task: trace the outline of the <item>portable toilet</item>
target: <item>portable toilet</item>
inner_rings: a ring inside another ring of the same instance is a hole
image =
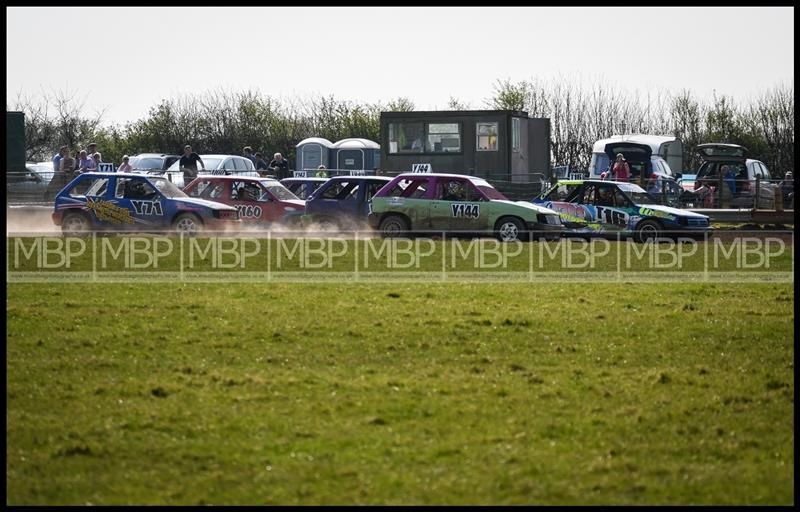
[[[333,144],[328,139],[317,137],[311,137],[303,140],[296,145],[296,170],[316,170],[321,164],[327,168],[331,168],[330,161],[330,155]]]
[[[380,145],[373,141],[361,138],[348,138],[336,142],[331,148],[331,161],[333,168],[345,170],[364,170],[371,171],[379,166],[380,158]]]

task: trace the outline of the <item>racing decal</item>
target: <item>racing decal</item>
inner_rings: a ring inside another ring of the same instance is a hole
[[[478,218],[480,214],[480,206],[477,204],[466,204],[463,203],[459,204],[455,204],[451,205],[452,216],[457,218],[461,217],[466,218]]]
[[[136,214],[143,215],[150,215],[163,216],[163,211],[162,206],[160,201],[131,200],[131,202]]]
[[[610,208],[601,206],[596,206],[597,214],[597,220],[603,221],[607,224],[610,224],[623,226],[627,225],[629,215],[625,212]]]
[[[262,207],[258,206],[249,205],[241,204],[236,204],[235,207],[238,211],[240,217],[245,218],[260,218],[262,214]]]
[[[404,199],[400,197],[391,197],[389,201],[389,204],[396,206],[403,205],[404,203]]]
[[[673,215],[663,211],[655,210],[645,207],[640,207],[639,210],[640,215],[645,216],[661,218],[671,220],[675,220]]]
[[[105,221],[117,224],[125,223],[134,224],[136,220],[130,214],[130,210],[116,205],[109,201],[101,200],[95,200],[91,198],[87,198],[86,207],[94,212],[99,221]]]
[[[562,202],[546,202],[544,206],[558,212],[562,219],[562,221],[578,223],[582,223],[593,220],[593,213],[588,206],[579,204]]]

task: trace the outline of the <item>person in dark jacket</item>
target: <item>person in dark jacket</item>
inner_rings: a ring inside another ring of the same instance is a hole
[[[269,165],[269,169],[280,179],[288,177],[289,171],[288,162],[283,158],[282,154],[278,152],[274,154],[274,158]]]
[[[184,149],[184,154],[180,159],[179,167],[184,173],[184,184],[187,185],[197,176],[198,169],[197,165],[198,161],[203,169],[206,169],[200,156],[192,151],[192,147],[190,145],[186,145]]]

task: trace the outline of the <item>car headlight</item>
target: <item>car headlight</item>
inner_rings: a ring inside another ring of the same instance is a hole
[[[541,213],[537,215],[537,219],[540,224],[558,225],[561,224],[560,217],[558,214],[545,214]]]

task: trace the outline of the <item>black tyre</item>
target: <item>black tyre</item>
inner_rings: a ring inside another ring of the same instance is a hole
[[[70,212],[63,217],[61,225],[62,229],[62,233],[66,236],[85,236],[91,232],[91,224],[89,218],[82,213],[76,212]]]
[[[408,236],[408,232],[410,227],[408,221],[403,217],[399,215],[388,215],[381,220],[379,227],[379,231],[384,238],[389,238],[404,237]]]
[[[663,230],[661,226],[658,222],[651,220],[644,220],[637,224],[635,232],[635,240],[639,243],[644,243],[648,241],[657,241],[657,239],[663,236]]]
[[[201,232],[203,228],[202,222],[196,215],[189,213],[180,213],[174,220],[172,224],[173,231],[180,235],[194,236]]]
[[[495,227],[495,235],[501,242],[527,241],[529,236],[522,221],[513,217],[505,217],[500,219],[499,219]]]

